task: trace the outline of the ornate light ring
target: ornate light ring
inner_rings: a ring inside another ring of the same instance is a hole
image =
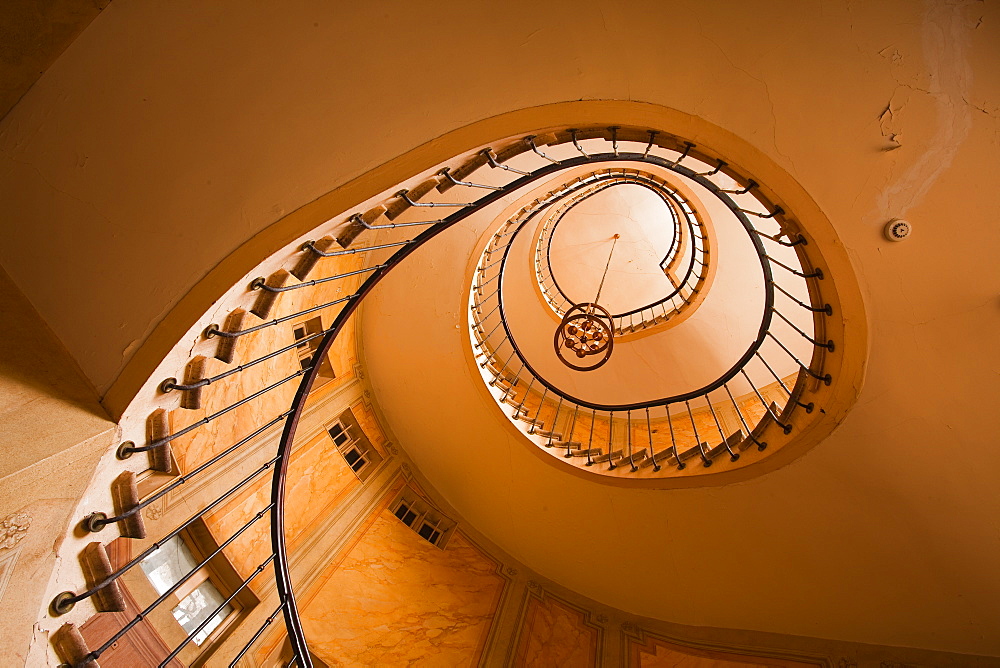
[[[568,309],[554,335],[554,346],[556,354],[566,366],[579,371],[590,371],[601,367],[609,360],[613,349],[613,320],[611,314],[603,307],[595,303],[579,303]],[[565,351],[570,351],[579,359],[597,355],[601,356],[595,365],[577,365],[565,356]]]

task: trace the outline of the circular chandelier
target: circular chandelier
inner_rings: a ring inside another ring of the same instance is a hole
[[[612,238],[612,246],[600,284],[593,302],[589,302],[574,304],[567,310],[554,335],[554,346],[556,354],[560,361],[570,368],[579,371],[589,371],[598,369],[608,361],[613,350],[614,336],[614,323],[610,312],[598,303],[617,241],[621,235],[615,234]],[[595,362],[582,365],[581,361],[594,356]]]

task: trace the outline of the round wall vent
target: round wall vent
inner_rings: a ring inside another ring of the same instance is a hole
[[[908,221],[900,219],[893,219],[887,223],[884,229],[884,233],[887,239],[891,241],[901,241],[907,239],[910,235],[912,230],[911,225]]]

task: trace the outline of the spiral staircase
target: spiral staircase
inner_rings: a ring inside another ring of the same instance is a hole
[[[489,396],[526,445],[601,485],[606,480],[662,488],[677,483],[724,484],[728,473],[751,471],[823,420],[830,389],[836,387],[843,325],[835,306],[835,280],[805,228],[776,192],[721,156],[660,129],[604,126],[553,129],[497,141],[438,166],[367,209],[344,212],[290,252],[277,255],[232,303],[245,303],[202,331],[202,350],[158,384],[158,396],[176,402],[176,409],[155,408],[116,450],[123,469],[103,496],[111,506],[79,518],[81,530],[94,536],[80,554],[85,581],[53,598],[50,615],[75,617],[54,635],[54,644],[68,667],[96,666],[128,634],[162,614],[174,595],[223,553],[236,564],[233,586],[202,610],[177,643],[155,659],[163,666],[185,663],[237,666],[273,624],[283,624],[289,644],[288,665],[316,666],[299,616],[286,529],[289,472],[300,424],[310,419],[310,395],[322,379],[321,365],[379,283],[414,253],[433,253],[435,237],[467,220],[487,221],[468,281],[468,357]],[[596,247],[602,255],[612,234],[626,234],[605,297],[611,305],[614,354],[602,369],[584,373],[560,364],[552,348],[552,332],[599,276],[573,255],[573,248]],[[160,594],[127,609],[124,583],[150,564],[171,539],[198,527],[235,499],[241,502],[240,520],[164,585]],[[198,648],[255,582],[273,572],[275,606],[240,620],[240,646],[227,642]],[[186,494],[192,514],[177,525],[148,537],[146,515],[163,499],[192,489],[224,468],[228,473],[226,490]],[[277,325],[323,314],[330,325],[278,346]],[[120,615],[98,644],[80,632],[80,622],[95,615]],[[627,207],[644,200],[641,215],[584,212],[612,195]],[[114,536],[140,542],[136,554],[123,557],[108,546]],[[140,482],[152,474],[170,480],[145,495]],[[249,415],[256,429],[230,435]],[[241,537],[254,536],[253,548],[235,550]],[[272,451],[258,447],[269,434],[276,438]]]

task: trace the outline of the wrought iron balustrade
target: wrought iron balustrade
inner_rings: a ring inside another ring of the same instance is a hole
[[[258,612],[259,626],[245,632],[250,640],[223,659],[234,667],[280,616],[293,653],[290,665],[313,666],[292,582],[285,523],[289,464],[308,398],[321,370],[317,362],[329,353],[361,303],[390,271],[439,234],[479,211],[552,175],[585,165],[601,165],[615,184],[642,180],[616,163],[646,163],[693,181],[720,200],[744,228],[756,250],[765,281],[766,305],[757,335],[734,365],[711,384],[684,394],[619,405],[600,404],[570,395],[535,370],[519,349],[505,316],[503,274],[513,241],[531,218],[579,189],[553,193],[549,200],[530,203],[494,235],[477,269],[470,309],[475,350],[500,400],[512,406],[528,437],[538,437],[588,467],[603,463],[632,472],[682,469],[694,457],[708,467],[722,454],[734,460],[748,443],[762,449],[768,445],[757,438],[769,420],[790,432],[798,411],[812,412],[813,404],[799,400],[809,379],[830,383],[823,357],[835,348],[824,336],[824,321],[833,311],[821,300],[823,274],[809,262],[805,238],[792,231],[790,214],[761,195],[752,179],[679,137],[643,128],[591,128],[559,130],[511,140],[458,159],[412,188],[401,191],[367,211],[348,211],[329,236],[306,243],[286,258],[288,269],[252,282],[247,291],[257,300],[250,312],[235,308],[221,325],[209,326],[203,336],[217,343],[217,362],[232,366],[214,375],[205,374],[205,359],[193,358],[177,376],[160,382],[160,391],[181,394],[181,411],[199,408],[214,389],[277,360],[286,360],[296,372],[266,382],[227,405],[175,432],[164,410],[150,415],[148,435],[122,443],[117,452],[122,460],[147,452],[151,471],[171,472],[173,443],[299,379],[293,400],[213,455],[180,474],[160,490],[141,499],[133,476],[125,475],[113,509],[80,518],[85,529],[96,534],[116,527],[124,538],[146,540],[143,512],[167,494],[177,493],[243,455],[250,444],[271,436],[275,447],[251,473],[220,492],[126,563],[113,567],[99,534],[84,556],[89,581],[56,597],[50,604],[52,615],[63,615],[87,600],[99,612],[123,609],[120,579],[164,544],[258,481],[269,480],[269,499],[185,575],[99,646],[90,647],[76,628],[68,625],[58,645],[67,664],[79,668],[98,662],[114,644],[165,603],[174,591],[244,534],[268,523],[270,549],[208,617],[169,652],[160,665],[169,665],[252,580],[273,578],[278,605]],[[308,365],[297,368],[295,352],[303,340],[278,347],[250,360],[240,360],[236,343],[262,336],[275,326],[326,309],[338,309],[331,325],[305,339],[318,342]],[[709,252],[695,212],[675,201],[691,240],[690,261],[674,294],[637,312],[661,310],[660,318],[680,310],[702,282]],[[798,370],[791,385],[774,375],[787,400],[781,410],[765,402],[747,371],[751,362],[772,371],[775,350],[791,357]],[[276,301],[349,280],[364,280],[350,294],[333,299],[306,298],[306,308],[268,320]],[[764,406],[764,418],[754,421],[742,411],[729,386],[738,378],[746,379]],[[361,258],[358,268],[311,280],[307,277],[331,256]],[[737,408],[740,439],[726,433],[714,407],[725,400]],[[696,444],[684,450],[674,438],[675,417],[688,415]],[[805,337],[813,350],[803,362],[786,343],[789,336]],[[797,292],[772,274],[772,267],[808,283],[808,290]],[[814,323],[811,332],[798,327],[785,309],[805,309]],[[702,434],[694,413],[707,407],[717,429]],[[672,445],[658,449],[653,438],[655,424],[668,426]],[[795,266],[770,256],[768,247],[794,249]],[[548,411],[555,412],[547,431],[538,428]],[[423,219],[424,208],[444,213],[440,218]],[[681,253],[664,258],[669,266]],[[703,445],[719,435],[719,445]],[[607,423],[607,435],[594,427]],[[563,424],[565,435],[553,430]]]

